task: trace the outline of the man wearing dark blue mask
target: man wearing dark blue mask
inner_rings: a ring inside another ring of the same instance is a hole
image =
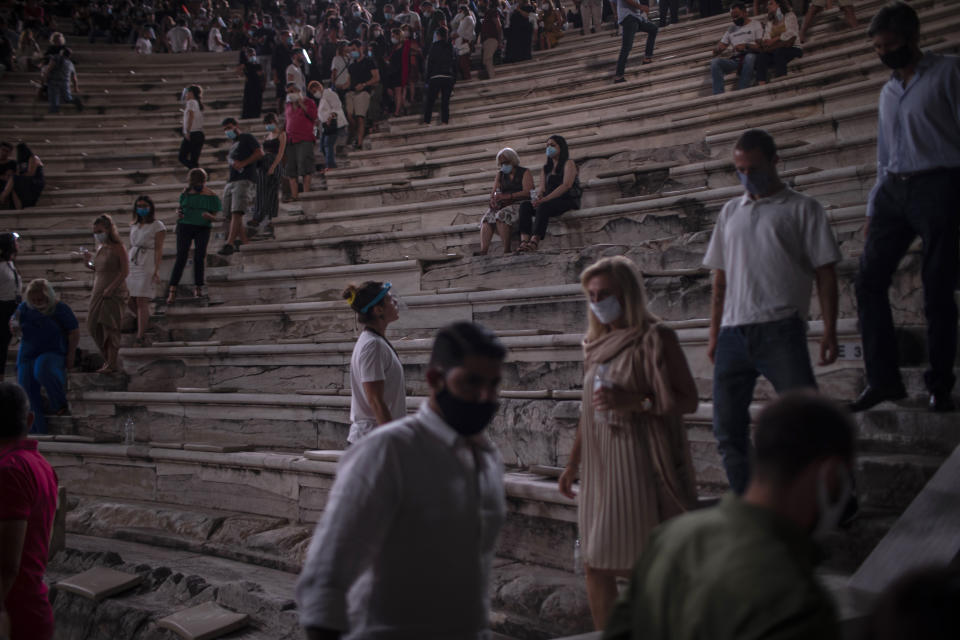
[[[919,49],[920,24],[915,10],[901,1],[882,7],[872,21],[868,32],[880,61],[893,71],[879,98],[877,159],[877,180],[868,198],[865,244],[856,283],[857,302],[867,380],[867,386],[850,408],[854,411],[867,410],[884,401],[907,396],[899,369],[896,336],[889,298],[892,276],[917,235],[922,241],[923,306],[927,324],[929,366],[924,376],[931,412],[956,410],[951,394],[955,381],[958,310],[954,296],[960,263],[957,246],[960,241],[960,71],[960,58]]]
[[[494,550],[505,513],[502,457],[483,432],[496,413],[502,363],[507,351],[492,333],[477,324],[461,322],[442,328],[435,339],[426,376],[431,393],[415,414],[380,427],[350,448],[343,457],[322,518],[317,527],[296,590],[300,619],[309,640],[381,637],[416,638],[486,638],[489,608],[488,588]]]
[[[746,193],[728,202],[720,212],[703,264],[714,272],[708,354],[715,367],[713,381],[713,428],[730,486],[739,495],[745,490],[750,476],[749,409],[758,375],[766,376],[779,394],[792,388],[816,387],[807,345],[806,326],[813,284],[816,280],[823,325],[818,364],[829,365],[837,359],[836,325],[838,298],[835,264],[842,258],[825,210],[816,200],[791,190],[779,178],[776,166],[779,160],[774,139],[765,131],[756,129],[745,132],[734,146],[734,166]]]

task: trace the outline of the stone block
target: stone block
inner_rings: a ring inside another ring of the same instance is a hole
[[[60,580],[55,585],[57,589],[73,593],[97,602],[132,589],[142,582],[142,576],[103,567],[96,567],[77,575]]]
[[[231,611],[212,602],[208,602],[185,610],[159,620],[158,624],[159,628],[169,629],[187,640],[211,640],[242,628],[248,624],[249,616]]]

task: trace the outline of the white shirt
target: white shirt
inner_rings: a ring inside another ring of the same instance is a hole
[[[186,102],[183,114],[182,130],[185,135],[191,132],[203,132],[203,113],[199,107],[198,101],[194,99],[189,99]],[[188,114],[193,111],[193,119],[192,126],[188,127]]]
[[[286,79],[285,83],[293,82],[299,89],[301,93],[306,94],[305,81],[304,76],[299,66],[294,63],[290,63],[286,69],[285,74]]]
[[[739,52],[733,51],[738,45],[755,43],[761,40],[763,35],[763,26],[759,20],[752,20],[741,26],[731,25],[722,37],[720,42],[728,47],[724,52],[732,55]]]
[[[209,32],[208,39],[208,50],[212,52],[223,52],[226,48],[222,45],[218,43],[222,41],[222,37],[220,29],[216,27],[212,27]]]
[[[0,301],[12,301],[21,295],[22,285],[22,280],[12,260],[4,263],[0,263]]]
[[[350,417],[351,425],[347,442],[355,443],[377,427],[377,419],[363,389],[363,382],[384,381],[383,397],[393,421],[406,416],[405,380],[402,365],[397,355],[385,339],[373,331],[364,329],[358,338],[351,357],[350,374],[352,392]]]
[[[150,40],[140,37],[136,42],[135,49],[138,54],[147,55],[152,54],[152,44]]]
[[[323,91],[321,99],[318,102],[318,113],[317,124],[319,128],[332,115],[336,115],[338,128],[343,127],[347,125],[347,120],[342,108],[342,103],[337,93],[332,88],[328,88]]]
[[[415,638],[419,640],[475,640],[488,637],[490,571],[499,532],[506,514],[502,457],[485,435],[462,438],[424,402],[417,414],[381,427],[343,455],[323,514],[312,539],[296,591],[301,626],[342,630],[345,640]]]
[[[805,321],[808,315],[814,277],[816,268],[839,261],[842,257],[825,211],[816,200],[786,187],[772,196],[754,200],[747,194],[726,203],[719,215],[703,264],[709,269],[724,269],[727,286],[721,325],[725,327],[774,321],[796,316]]]
[[[167,31],[167,38],[171,48],[172,52],[176,53],[189,51],[192,47],[192,35],[190,30],[182,26],[176,26]]]

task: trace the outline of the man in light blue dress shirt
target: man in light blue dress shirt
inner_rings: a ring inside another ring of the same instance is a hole
[[[866,371],[867,387],[850,408],[854,411],[866,410],[886,400],[896,400],[907,396],[899,370],[897,344],[888,293],[891,282],[901,260],[916,237],[922,238],[922,278],[930,364],[925,374],[931,411],[950,411],[956,408],[950,394],[956,381],[953,371],[957,346],[957,306],[954,298],[958,275],[958,243],[960,239],[960,57],[924,52],[919,48],[919,19],[914,9],[901,1],[884,6],[873,18],[868,33],[882,62],[894,70],[879,98],[878,154],[878,177],[868,199],[866,242],[856,283],[856,292]]]

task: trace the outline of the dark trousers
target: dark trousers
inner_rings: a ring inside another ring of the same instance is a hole
[[[471,54],[467,53],[458,55],[458,66],[461,79],[467,80],[471,78]]]
[[[645,49],[645,57],[652,57],[654,49],[655,40],[658,30],[658,26],[649,21],[641,21],[633,16],[628,16],[621,22],[622,36],[621,48],[617,64],[616,71],[616,76],[623,76],[629,54],[632,49],[635,36],[638,30],[647,33],[647,39]]]
[[[9,321],[18,306],[17,300],[11,300],[7,301],[0,301],[0,368],[0,372],[5,372],[7,360],[9,344],[12,338],[10,330]]]
[[[667,23],[667,14],[670,13],[670,23],[675,25],[678,21],[678,16],[679,0],[660,0],[659,9],[659,26],[664,27]]]
[[[532,235],[540,239],[544,238],[550,218],[559,216],[572,209],[576,208],[576,203],[572,198],[562,197],[539,204],[535,209],[530,201],[525,201],[520,204],[518,227],[521,234]]]
[[[443,124],[449,123],[449,103],[453,88],[454,82],[453,78],[435,77],[430,79],[426,94],[424,109],[424,122],[430,124],[432,117],[433,108],[438,95],[440,96],[440,117]]]
[[[723,9],[721,0],[698,0],[700,17],[708,17],[722,13]]]
[[[925,374],[925,384],[930,392],[947,393],[953,388],[955,381],[953,370],[957,346],[958,312],[954,296],[958,275],[958,242],[960,238],[960,168],[933,172],[905,179],[887,177],[875,195],[866,241],[856,282],[856,291],[867,381],[869,385],[882,389],[898,388],[901,384],[896,339],[889,297],[889,288],[899,263],[917,235],[922,239],[922,279],[930,365]]]
[[[189,169],[196,168],[199,166],[199,159],[205,140],[205,136],[203,132],[190,132],[188,141],[185,137],[182,139],[179,151],[179,162]]]
[[[206,253],[211,231],[211,227],[190,224],[178,223],[176,227],[177,245],[177,252],[174,266],[170,277],[169,286],[175,287],[179,284],[188,256],[191,242],[194,246],[194,286],[204,286],[204,270]]]
[[[757,54],[755,72],[756,81],[763,82],[768,81],[768,71],[771,66],[774,70],[774,77],[780,77],[786,75],[788,62],[794,59],[802,56],[802,50],[798,47],[782,47],[771,52],[762,52]]]
[[[797,317],[782,320],[721,328],[717,342],[713,383],[713,429],[730,486],[738,494],[742,494],[750,479],[750,419],[749,410],[758,376],[762,375],[770,381],[778,393],[797,388],[816,388],[807,343],[805,323]]]

